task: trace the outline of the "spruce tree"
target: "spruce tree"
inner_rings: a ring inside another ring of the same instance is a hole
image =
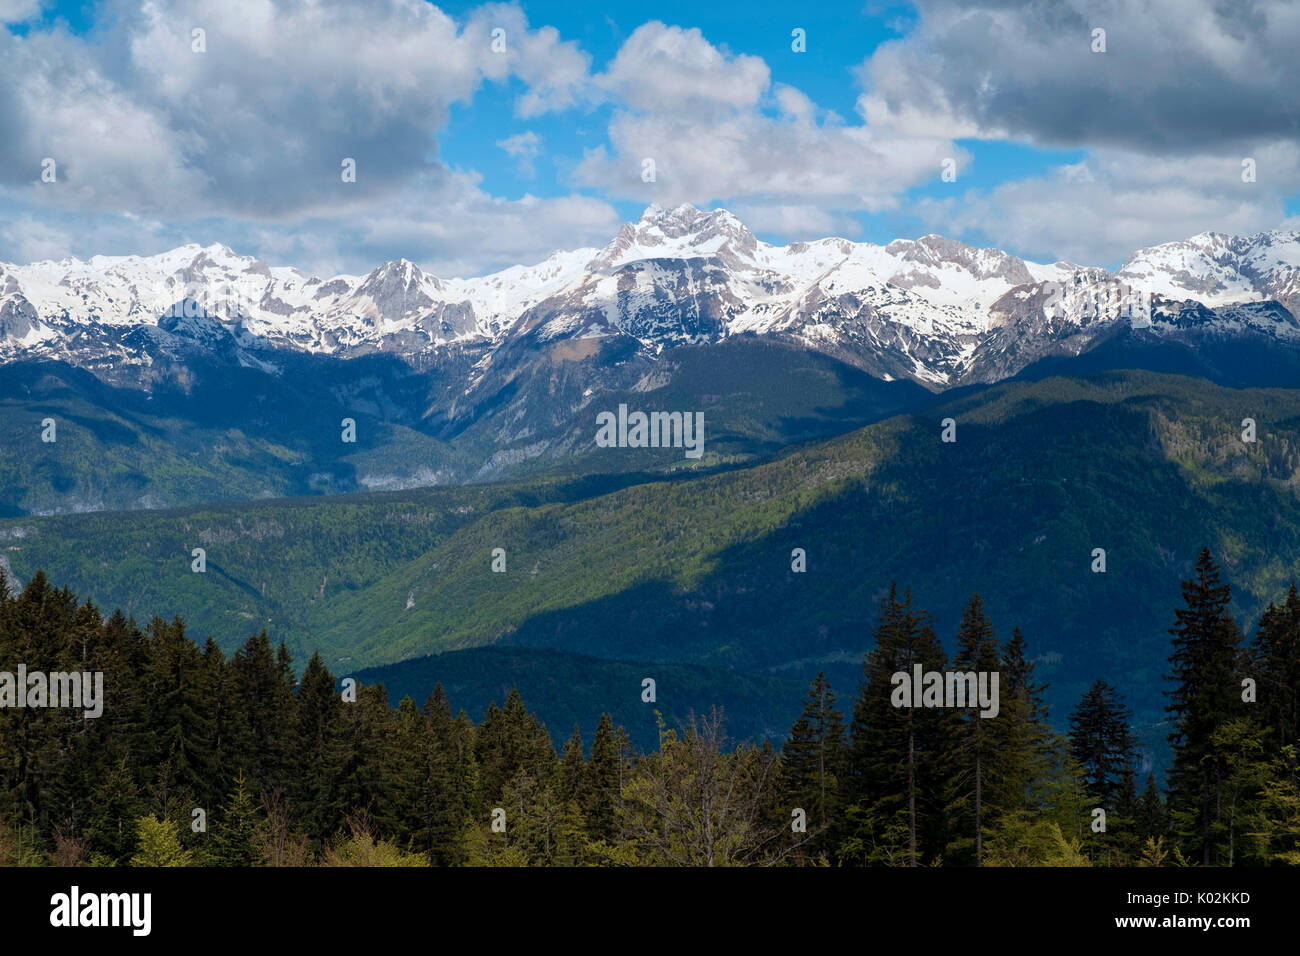
[[[965,859],[982,866],[984,835],[994,816],[986,805],[985,794],[991,767],[995,765],[995,746],[999,737],[992,728],[993,718],[983,717],[977,701],[968,701],[965,709],[958,712],[955,726],[953,772],[951,783],[954,793],[952,808],[962,822],[951,847],[959,860]],[[1000,651],[991,622],[985,613],[982,599],[977,593],[966,606],[957,635],[957,650],[952,663],[953,669],[961,673],[979,675],[1000,672]]]
[[[1223,724],[1242,713],[1239,673],[1241,633],[1229,610],[1231,587],[1220,582],[1220,575],[1208,549],[1201,550],[1192,578],[1183,582],[1182,590],[1185,607],[1176,610],[1176,624],[1171,630],[1173,649],[1170,658],[1172,687],[1167,693],[1173,726],[1169,739],[1173,747],[1173,764],[1169,776],[1169,811],[1185,850],[1205,865],[1220,865],[1220,849],[1213,835],[1221,821],[1225,768],[1211,741],[1214,733]]]
[[[1042,802],[1042,781],[1051,774],[1053,732],[1047,721],[1047,708],[1042,698],[1047,686],[1037,682],[1034,677],[1034,663],[1028,659],[1026,641],[1019,628],[1014,628],[1011,640],[1004,645],[1000,665],[1000,708],[998,717],[990,722],[995,759],[988,768],[987,803],[1001,813],[1036,811]]]
[[[914,664],[926,671],[944,671],[947,658],[925,611],[912,610],[910,592],[900,600],[893,584],[881,603],[874,647],[864,660],[864,680],[854,705],[845,778],[846,832],[837,855],[843,860],[861,863],[900,862],[916,867],[944,853],[947,825],[943,795],[952,724],[951,714],[941,708],[894,707],[895,673],[912,676]]]
[[[1165,804],[1158,788],[1154,773],[1149,773],[1142,793],[1138,800],[1135,815],[1135,827],[1138,835],[1144,843],[1148,839],[1162,838],[1166,835],[1168,826]]]
[[[1131,772],[1136,754],[1136,742],[1130,730],[1131,713],[1124,705],[1117,691],[1104,681],[1098,680],[1085,693],[1069,719],[1070,755],[1082,766],[1088,793],[1110,812],[1117,810],[1120,791],[1126,774]]]
[[[300,822],[317,848],[322,847],[342,828],[344,813],[339,777],[344,763],[344,718],[340,696],[336,691],[336,682],[317,654],[312,656],[304,670],[297,694],[296,773],[291,791],[291,802]]]
[[[1262,614],[1251,650],[1251,657],[1257,683],[1259,720],[1266,729],[1270,748],[1275,753],[1285,746],[1300,743],[1300,596],[1293,581],[1283,605],[1270,604]]]
[[[839,825],[842,821],[840,790],[846,756],[845,726],[841,712],[835,707],[836,697],[824,673],[820,672],[811,684],[801,715],[792,728],[781,754],[781,764],[786,800],[792,808],[798,807],[806,810],[808,827],[813,836],[811,848],[818,850],[834,847],[840,839]]]
[[[572,734],[563,747],[559,770],[556,778],[555,789],[560,800],[565,803],[572,802],[580,802],[582,795],[583,779],[585,775],[585,766],[581,729],[575,724]]]
[[[210,859],[213,865],[231,867],[246,867],[256,865],[258,861],[257,835],[258,819],[257,807],[247,787],[244,774],[241,770],[234,779],[232,788],[217,815],[212,828]]]
[[[628,747],[626,733],[621,727],[616,729],[609,713],[603,713],[597,726],[586,771],[582,806],[589,835],[593,841],[615,841],[619,831],[617,810],[622,801],[622,791],[628,772],[626,754]]]

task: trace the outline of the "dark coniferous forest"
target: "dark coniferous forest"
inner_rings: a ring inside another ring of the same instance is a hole
[[[188,632],[182,619],[139,622],[101,609],[37,575],[17,594],[0,584],[0,661],[25,661],[28,672],[103,672],[103,715],[65,708],[0,707],[0,863],[21,866],[936,866],[1271,867],[1300,865],[1300,597],[1294,585],[1266,608],[1251,634],[1244,634],[1228,611],[1232,590],[1206,549],[1169,612],[1169,661],[1162,694],[1173,761],[1166,780],[1142,773],[1130,706],[1099,673],[1058,733],[1048,722],[1030,636],[1009,622],[991,621],[978,594],[970,598],[956,635],[940,635],[914,595],[895,585],[880,604],[859,687],[833,689],[822,674],[810,683],[800,716],[780,743],[728,740],[725,713],[714,710],[670,727],[661,717],[658,748],[636,753],[626,732],[606,715],[588,740],[576,727],[561,749],[516,691],[475,723],[435,685],[424,700],[389,701],[383,685],[342,686],[316,655],[303,664],[259,633],[230,654]],[[978,706],[899,706],[897,673],[911,675],[921,671],[998,673],[998,712],[985,718]]]

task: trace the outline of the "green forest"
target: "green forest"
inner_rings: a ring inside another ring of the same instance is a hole
[[[1229,613],[1231,591],[1209,551],[1203,550],[1168,617],[1169,656],[1161,698],[1174,760],[1167,780],[1141,779],[1128,705],[1102,673],[1078,700],[1063,734],[1049,726],[1029,639],[1016,628],[1001,641],[978,594],[967,602],[949,656],[928,614],[896,586],[881,600],[859,687],[841,698],[819,674],[782,746],[727,741],[724,714],[715,709],[671,727],[660,719],[658,747],[641,754],[606,714],[589,742],[576,730],[557,753],[550,734],[515,691],[475,723],[435,686],[422,706],[408,695],[392,708],[382,684],[345,689],[316,655],[298,673],[287,649],[259,632],[228,656],[210,639],[197,645],[179,618],[138,625],[119,611],[109,616],[38,574],[15,595],[0,576],[0,668],[104,673],[106,705],[99,719],[73,709],[0,707],[0,863],[22,866],[710,866],[733,865],[942,866],[1282,866],[1300,864],[1300,597],[1295,586],[1267,607],[1248,636]],[[998,672],[1001,702],[995,718],[982,718],[977,707],[896,707],[892,677],[919,664],[927,671]]]
[[[182,509],[30,516],[0,520],[0,565],[25,584],[43,567],[50,578],[142,622],[181,615],[193,633],[212,637],[227,655],[260,629],[291,652],[296,676],[315,651],[335,674],[505,645],[637,663],[706,667],[713,673],[796,681],[800,689],[822,670],[844,694],[851,694],[888,582],[906,583],[950,641],[971,593],[980,593],[993,620],[1019,625],[1030,638],[1053,716],[1067,713],[1092,683],[1099,659],[1133,710],[1140,744],[1167,764],[1159,723],[1169,607],[1204,544],[1233,580],[1233,615],[1244,625],[1284,592],[1300,561],[1300,398],[1293,389],[1224,389],[1195,378],[1130,371],[1013,383],[951,395],[926,414],[903,415],[823,441],[785,449],[769,460],[701,474],[552,476],[498,483],[192,506]],[[779,740],[798,707],[750,711],[726,708],[733,735]],[[538,680],[522,688],[531,709],[545,715],[559,746],[573,722],[563,699]],[[510,686],[453,693],[477,722],[489,695],[501,702]],[[657,737],[650,716],[630,732],[643,750]],[[594,695],[615,694],[618,684],[592,672]],[[957,420],[957,442],[941,442],[941,417]],[[1258,441],[1243,442],[1240,422],[1257,421]],[[508,552],[503,573],[490,570],[496,548]],[[791,569],[796,547],[807,553],[806,573]],[[1096,547],[1107,554],[1105,574],[1092,567]],[[206,572],[193,571],[197,548],[206,550]],[[674,727],[685,714],[664,712]]]

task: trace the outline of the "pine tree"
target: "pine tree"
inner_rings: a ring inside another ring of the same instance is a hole
[[[1070,716],[1070,754],[1082,767],[1089,794],[1111,813],[1118,809],[1120,789],[1126,774],[1131,772],[1136,753],[1136,742],[1130,730],[1131,713],[1124,705],[1117,691],[1103,680],[1095,682],[1083,696],[1077,708]]]
[[[984,801],[990,766],[995,765],[994,746],[998,739],[987,718],[981,715],[977,701],[969,701],[966,709],[957,713],[952,782],[955,792],[952,808],[963,823],[958,836],[950,846],[959,858],[967,855],[975,865],[982,865],[984,834],[993,817]],[[997,673],[1000,665],[1000,650],[980,596],[975,594],[965,609],[957,636],[957,650],[952,663],[955,671],[976,675]]]
[[[1047,722],[1047,708],[1042,699],[1047,686],[1039,684],[1034,679],[1034,664],[1028,659],[1025,639],[1019,628],[1014,628],[1012,638],[1003,648],[1000,666],[1000,707],[998,717],[990,722],[994,758],[988,769],[987,803],[1001,813],[1036,811],[1042,805],[1042,780],[1049,776],[1053,733]]]
[[[214,866],[245,867],[256,865],[259,858],[257,843],[258,814],[256,806],[247,788],[244,775],[241,770],[234,779],[233,787],[219,812],[212,828],[210,860]]]
[[[1166,692],[1174,728],[1169,738],[1175,752],[1169,778],[1169,811],[1184,848],[1207,866],[1222,863],[1214,834],[1221,821],[1225,767],[1210,741],[1217,728],[1241,713],[1240,683],[1237,677],[1242,636],[1228,609],[1231,597],[1230,586],[1220,583],[1220,575],[1208,549],[1203,549],[1196,563],[1194,576],[1181,585],[1185,606],[1176,611],[1176,624],[1171,630],[1173,649],[1170,657],[1172,689]]]
[[[947,658],[925,612],[912,610],[910,592],[900,601],[894,585],[881,601],[874,648],[864,659],[864,680],[854,705],[844,789],[849,806],[846,810],[846,833],[838,852],[839,859],[861,863],[894,861],[916,866],[943,854],[948,836],[943,794],[952,729],[952,716],[944,709],[893,706],[894,674],[912,675],[914,664],[926,671],[944,671]]]
[[[809,849],[825,850],[838,844],[841,837],[839,825],[843,818],[840,797],[840,782],[843,776],[846,757],[845,728],[841,712],[835,708],[836,697],[824,673],[820,672],[812,682],[801,715],[792,728],[780,755],[786,799],[790,806],[805,809],[809,831],[813,834]]]

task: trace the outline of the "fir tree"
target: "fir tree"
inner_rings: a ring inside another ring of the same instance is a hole
[[[1047,708],[1041,699],[1046,687],[1034,679],[1034,665],[1027,657],[1025,638],[1019,628],[1015,628],[1011,639],[1003,648],[1000,666],[1000,706],[998,718],[990,721],[995,759],[988,768],[987,803],[1001,812],[1037,811],[1042,801],[1042,781],[1050,775],[1052,731],[1047,722]]]
[[[1251,651],[1257,683],[1259,720],[1267,730],[1269,747],[1275,752],[1286,746],[1300,742],[1300,596],[1293,581],[1284,602],[1280,607],[1270,603],[1261,617]]]
[[[182,848],[175,823],[149,814],[138,821],[137,849],[131,860],[131,867],[183,867],[193,865],[193,853]]]
[[[781,764],[787,801],[791,807],[805,808],[810,832],[814,834],[811,845],[815,850],[836,846],[840,837],[838,824],[842,819],[839,791],[846,755],[845,729],[841,712],[835,708],[836,697],[823,672],[812,681],[801,715],[792,728],[781,754]]]
[[[583,808],[589,834],[593,841],[613,841],[618,835],[618,823],[617,808],[621,805],[623,787],[628,774],[627,752],[628,748],[627,736],[622,727],[616,729],[609,714],[603,713],[597,726],[586,771]]]
[[[345,741],[341,698],[337,692],[335,679],[322,663],[318,654],[314,654],[305,668],[297,695],[296,773],[291,791],[293,804],[308,835],[316,846],[321,847],[342,827],[345,809],[340,795],[339,776],[343,766]]]
[[[957,715],[952,783],[956,794],[951,807],[964,822],[957,838],[951,845],[960,858],[969,851],[969,857],[975,865],[982,865],[984,833],[992,818],[985,803],[985,791],[991,766],[995,764],[994,747],[998,737],[991,727],[991,721],[982,715],[977,701],[968,701],[967,707]],[[962,673],[979,675],[997,673],[1000,665],[1000,650],[981,598],[976,593],[965,609],[957,636],[957,651],[953,660],[953,668]]]
[[[1131,712],[1125,707],[1116,690],[1101,680],[1095,682],[1083,696],[1077,708],[1070,716],[1070,753],[1083,769],[1085,783],[1091,796],[1111,812],[1117,811],[1121,786],[1126,775],[1131,772],[1136,753],[1136,742],[1130,730]]]
[[[1143,842],[1152,839],[1165,837],[1168,825],[1165,805],[1158,788],[1154,773],[1149,773],[1142,793],[1138,800],[1135,815],[1135,827],[1138,835]]]
[[[1196,563],[1194,576],[1181,585],[1185,606],[1176,611],[1176,624],[1171,630],[1173,649],[1170,657],[1172,689],[1167,692],[1174,731],[1168,736],[1174,750],[1169,780],[1169,810],[1185,849],[1207,866],[1222,863],[1213,833],[1222,821],[1224,767],[1210,740],[1219,726],[1241,713],[1240,683],[1237,677],[1242,634],[1228,611],[1231,595],[1230,586],[1220,583],[1220,575],[1208,549],[1203,549]]]
[[[256,865],[259,858],[257,843],[258,816],[256,805],[247,788],[244,775],[241,770],[234,779],[233,787],[219,812],[212,828],[210,859],[214,865],[232,867],[244,867]]]
[[[581,729],[575,724],[572,734],[563,747],[558,775],[556,779],[555,788],[560,799],[564,802],[577,802],[581,800],[583,783],[586,768],[584,760]]]
[[[944,671],[947,658],[925,612],[912,610],[910,592],[901,601],[893,584],[881,603],[874,647],[864,660],[864,681],[854,705],[844,791],[853,812],[846,811],[846,819],[856,819],[870,828],[862,833],[849,826],[838,853],[841,859],[865,862],[887,855],[903,859],[911,867],[943,854],[946,841],[946,817],[943,797],[952,721],[950,714],[942,709],[893,706],[894,673],[911,674],[918,663],[924,671]],[[884,832],[901,838],[901,843],[889,850],[877,845]]]

